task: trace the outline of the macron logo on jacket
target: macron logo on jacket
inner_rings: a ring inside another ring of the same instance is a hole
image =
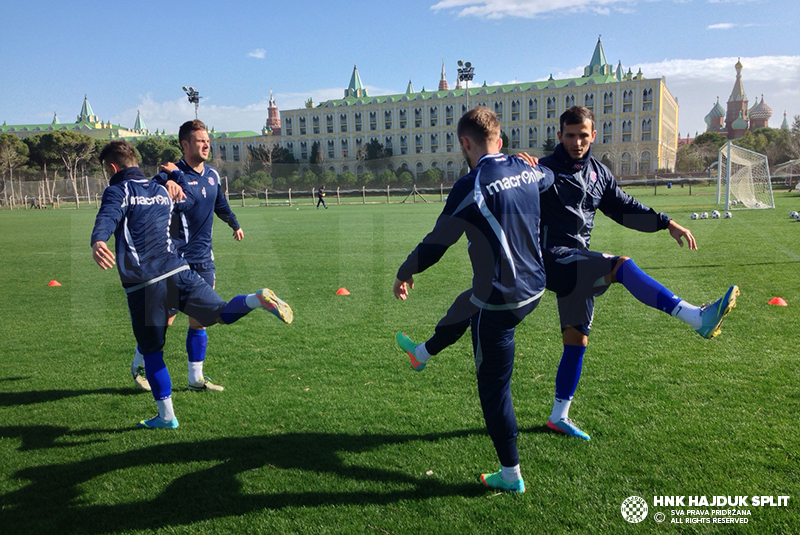
[[[486,185],[487,195],[492,196],[496,193],[509,189],[518,187],[522,185],[527,185],[539,181],[545,177],[544,173],[537,169],[532,169],[529,171],[524,171],[520,174],[504,177]]]

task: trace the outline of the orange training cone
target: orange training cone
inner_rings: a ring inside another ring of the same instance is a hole
[[[48,286],[53,287],[57,286],[61,286],[61,283],[56,280],[51,280],[48,284]]]
[[[782,298],[780,297],[775,297],[769,301],[768,304],[773,305],[784,306],[788,306],[787,302]]]
[[[350,293],[346,288],[342,287],[336,291],[336,295],[350,295]]]

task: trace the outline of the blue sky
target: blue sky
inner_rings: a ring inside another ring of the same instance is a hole
[[[75,121],[85,93],[99,119],[132,128],[138,109],[149,128],[171,131],[195,114],[180,87],[194,85],[201,93],[200,118],[219,131],[258,130],[265,124],[270,89],[281,109],[300,108],[310,96],[316,102],[341,97],[355,63],[370,95],[403,93],[410,78],[415,89],[436,89],[443,59],[450,84],[454,86],[457,59],[473,62],[476,83],[494,84],[579,76],[588,64],[599,34],[609,62],[644,73],[647,78],[665,76],[668,88],[680,103],[680,135],[705,131],[703,118],[719,96],[724,106],[734,84],[736,59],[742,57],[744,87],[751,104],[763,93],[774,114],[769,126],[779,127],[785,109],[791,119],[800,113],[800,2],[779,0],[383,0],[339,2],[297,1],[180,2],[30,1],[2,3],[0,115],[7,124],[49,123],[56,112],[63,123]]]

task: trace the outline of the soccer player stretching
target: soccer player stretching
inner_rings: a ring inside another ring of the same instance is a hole
[[[120,278],[126,293],[132,326],[143,360],[150,387],[158,409],[157,416],[139,422],[140,427],[173,429],[178,427],[171,398],[171,381],[163,359],[163,349],[168,322],[168,308],[179,309],[205,326],[233,323],[256,308],[263,307],[277,316],[291,317],[291,308],[265,288],[253,294],[237,296],[227,303],[191,268],[185,259],[177,255],[169,233],[173,202],[166,188],[146,178],[138,167],[134,147],[126,141],[114,141],[104,147],[98,157],[112,176],[103,196],[91,237],[93,258],[104,271],[117,263]],[[113,233],[115,239],[116,257],[106,243]],[[189,210],[194,200],[190,192],[181,207]]]
[[[516,441],[518,430],[511,397],[510,383],[513,370],[515,326],[535,308],[544,291],[545,279],[539,245],[539,192],[551,185],[553,177],[549,170],[531,167],[520,159],[501,154],[500,122],[490,109],[479,107],[466,113],[459,121],[457,131],[462,151],[472,171],[456,182],[434,227],[399,268],[393,288],[395,297],[405,300],[413,284],[413,275],[423,271],[438,261],[449,247],[465,233],[470,243],[469,253],[473,270],[473,283],[469,299],[475,310],[470,319],[479,396],[486,425],[500,461],[501,471],[480,475],[485,486],[511,492],[525,492],[525,487],[520,468]]]
[[[553,408],[547,423],[548,429],[586,440],[591,438],[569,418],[569,408],[578,384],[593,318],[594,297],[603,294],[612,283],[619,282],[638,300],[673,316],[690,325],[702,337],[711,338],[719,334],[721,322],[734,305],[740,289],[732,285],[723,297],[712,303],[698,307],[683,300],[643,272],[630,258],[591,251],[589,245],[597,209],[621,225],[643,232],[666,230],[683,247],[685,239],[690,249],[697,249],[692,233],[668,217],[640,203],[619,188],[611,172],[591,155],[591,145],[596,135],[593,113],[587,108],[576,105],[560,116],[559,144],[552,155],[539,160],[539,164],[553,170],[555,174],[553,187],[541,194],[541,241],[548,289],[556,293],[562,333],[563,353],[556,377],[556,390]],[[437,326],[433,336],[425,344],[415,344],[403,333],[398,334],[398,344],[410,355],[413,369],[422,370],[429,358],[457,340],[466,330],[465,311],[469,304],[462,293]]]

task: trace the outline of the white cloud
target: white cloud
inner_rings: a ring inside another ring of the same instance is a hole
[[[261,48],[258,48],[248,53],[246,56],[260,59],[264,59],[266,54],[266,50]]]
[[[732,29],[738,25],[731,23],[717,23],[719,24],[714,24],[707,26],[707,29],[712,30],[725,30]]]
[[[613,10],[622,11],[627,10],[629,5],[636,3],[634,0],[477,0],[440,0],[430,8],[435,11],[451,11],[462,17],[472,16],[496,19],[508,16],[516,17],[533,18],[555,12],[570,13],[592,12],[607,15]]]

